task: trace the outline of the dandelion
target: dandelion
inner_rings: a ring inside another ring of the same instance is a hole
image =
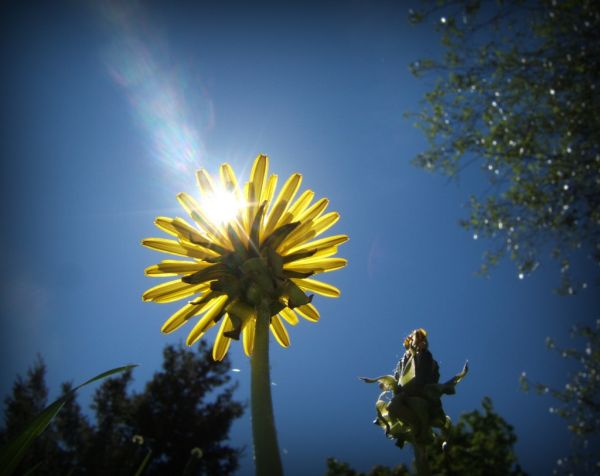
[[[346,260],[334,257],[340,244],[348,240],[344,234],[313,240],[339,220],[337,212],[324,213],[329,201],[324,198],[309,206],[315,194],[308,189],[294,202],[302,178],[300,174],[292,174],[274,200],[277,175],[267,176],[268,158],[261,154],[255,161],[250,178],[241,193],[232,169],[227,163],[220,167],[221,187],[215,185],[205,170],[197,172],[197,179],[204,203],[211,204],[210,210],[187,194],[182,192],[176,197],[197,226],[192,226],[181,218],[157,217],[156,226],[177,239],[151,238],[143,240],[143,245],[155,250],[189,258],[185,261],[166,260],[145,269],[146,275],[154,277],[179,276],[174,280],[162,283],[143,293],[143,300],[164,303],[197,296],[171,316],[162,327],[162,332],[171,333],[198,315],[203,316],[190,331],[186,344],[192,345],[217,323],[221,324],[213,346],[213,359],[222,360],[228,351],[231,340],[238,340],[241,333],[244,350],[248,357],[252,354],[259,310],[267,311],[271,331],[279,344],[288,348],[290,341],[284,322],[293,326],[298,323],[298,315],[312,322],[319,320],[319,314],[306,291],[337,298],[341,292],[332,285],[309,278],[313,275],[338,269],[346,265]],[[220,214],[230,220],[219,221]]]
[[[149,238],[142,241],[143,245],[154,250],[183,257],[188,260],[166,260],[145,269],[146,275],[153,277],[177,277],[148,289],[143,295],[143,300],[164,303],[192,298],[167,319],[161,329],[163,333],[171,333],[195,317],[200,316],[188,334],[187,345],[193,345],[215,325],[220,324],[214,341],[212,357],[219,362],[226,356],[232,340],[241,340],[244,351],[252,360],[252,411],[257,474],[281,474],[281,467],[273,423],[268,358],[268,328],[282,347],[290,346],[290,339],[285,323],[295,327],[301,317],[311,322],[319,321],[319,312],[312,303],[313,293],[336,298],[341,292],[333,285],[311,278],[316,275],[345,267],[346,260],[335,256],[340,245],[349,239],[345,234],[316,239],[339,220],[338,212],[325,213],[329,201],[324,198],[312,203],[315,194],[308,189],[296,198],[302,179],[300,173],[291,175],[276,195],[277,175],[268,175],[268,157],[260,154],[253,164],[249,181],[240,187],[229,163],[220,166],[220,183],[213,180],[206,170],[200,169],[196,175],[201,197],[200,203],[186,193],[178,194],[177,199],[196,226],[181,218],[158,217],[155,221],[157,227],[176,239]]]

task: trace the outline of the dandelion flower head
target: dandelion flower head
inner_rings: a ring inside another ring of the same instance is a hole
[[[192,220],[192,224],[182,218],[157,217],[155,225],[173,238],[149,238],[142,241],[143,246],[186,259],[166,260],[145,269],[146,276],[175,278],[148,289],[143,295],[143,300],[164,303],[193,298],[166,320],[161,331],[169,334],[199,315],[188,335],[186,343],[193,346],[211,327],[219,324],[212,355],[215,360],[223,360],[232,341],[242,339],[244,351],[248,356],[252,355],[256,321],[260,317],[270,319],[270,330],[279,344],[287,348],[291,342],[285,324],[295,326],[301,317],[313,322],[319,321],[319,312],[311,302],[314,293],[329,297],[339,297],[340,291],[333,285],[310,278],[316,274],[335,270],[346,266],[346,260],[335,256],[339,246],[349,238],[344,234],[315,239],[338,221],[338,212],[325,212],[329,201],[324,198],[313,202],[314,193],[308,189],[296,197],[302,181],[300,173],[291,175],[276,194],[278,175],[268,173],[268,157],[260,154],[254,162],[248,182],[240,187],[230,164],[220,165],[219,180],[213,180],[205,169],[198,170],[196,176],[201,198],[200,203],[187,193],[178,194],[177,199]]]

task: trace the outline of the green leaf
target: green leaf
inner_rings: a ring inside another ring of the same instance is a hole
[[[150,460],[152,454],[152,450],[148,450],[148,451],[140,465],[136,471],[134,475],[135,476],[141,476],[145,470]]]
[[[386,376],[375,377],[377,378],[358,377],[366,383],[379,383],[382,390],[388,391],[392,391],[395,393],[398,389],[398,385],[394,376],[390,375],[384,375]]]
[[[439,399],[443,394],[450,395],[455,394],[456,390],[455,389],[456,385],[465,377],[469,370],[468,361],[464,363],[462,371],[444,383],[440,384],[431,384],[425,385],[424,390],[425,395],[432,400]]]
[[[13,473],[27,450],[36,438],[43,432],[69,399],[79,389],[89,384],[113,375],[136,367],[138,365],[128,365],[104,372],[86,381],[73,389],[68,393],[55,401],[49,405],[29,423],[21,433],[12,439],[0,449],[0,475],[7,476]]]

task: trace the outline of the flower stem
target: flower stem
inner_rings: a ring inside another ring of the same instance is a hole
[[[263,304],[257,308],[257,315],[254,346],[251,362],[251,405],[255,463],[257,476],[283,476],[283,471],[278,446],[272,406],[269,360],[269,334],[270,314],[268,305]]]
[[[427,446],[420,444],[413,444],[415,459],[415,464],[418,476],[431,476],[427,455]]]

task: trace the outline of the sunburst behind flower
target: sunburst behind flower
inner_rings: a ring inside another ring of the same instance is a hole
[[[194,297],[174,314],[162,326],[163,333],[173,332],[196,316],[201,316],[188,335],[187,344],[193,345],[212,327],[220,323],[213,347],[213,358],[221,361],[226,354],[232,339],[237,340],[241,337],[245,353],[250,356],[253,350],[256,319],[268,315],[272,334],[281,346],[289,347],[290,339],[285,323],[295,326],[300,316],[312,322],[319,321],[319,312],[311,302],[310,292],[329,297],[339,297],[340,291],[331,284],[311,279],[312,275],[331,271],[344,267],[347,260],[335,256],[340,245],[349,239],[345,234],[316,239],[339,220],[338,212],[325,213],[329,201],[324,198],[312,203],[315,194],[308,189],[296,198],[302,179],[300,174],[291,174],[276,196],[277,175],[268,175],[268,157],[260,154],[254,162],[248,182],[239,188],[235,173],[228,163],[220,166],[220,183],[214,183],[207,171],[202,169],[195,174],[201,195],[200,203],[184,192],[176,197],[196,225],[191,225],[182,218],[157,217],[155,225],[175,239],[149,238],[142,241],[143,245],[158,251],[189,258],[185,260],[166,260],[145,269],[146,275],[154,277],[178,277],[153,287],[143,294],[143,300],[164,303]],[[214,212],[222,205],[227,206],[219,212]]]

